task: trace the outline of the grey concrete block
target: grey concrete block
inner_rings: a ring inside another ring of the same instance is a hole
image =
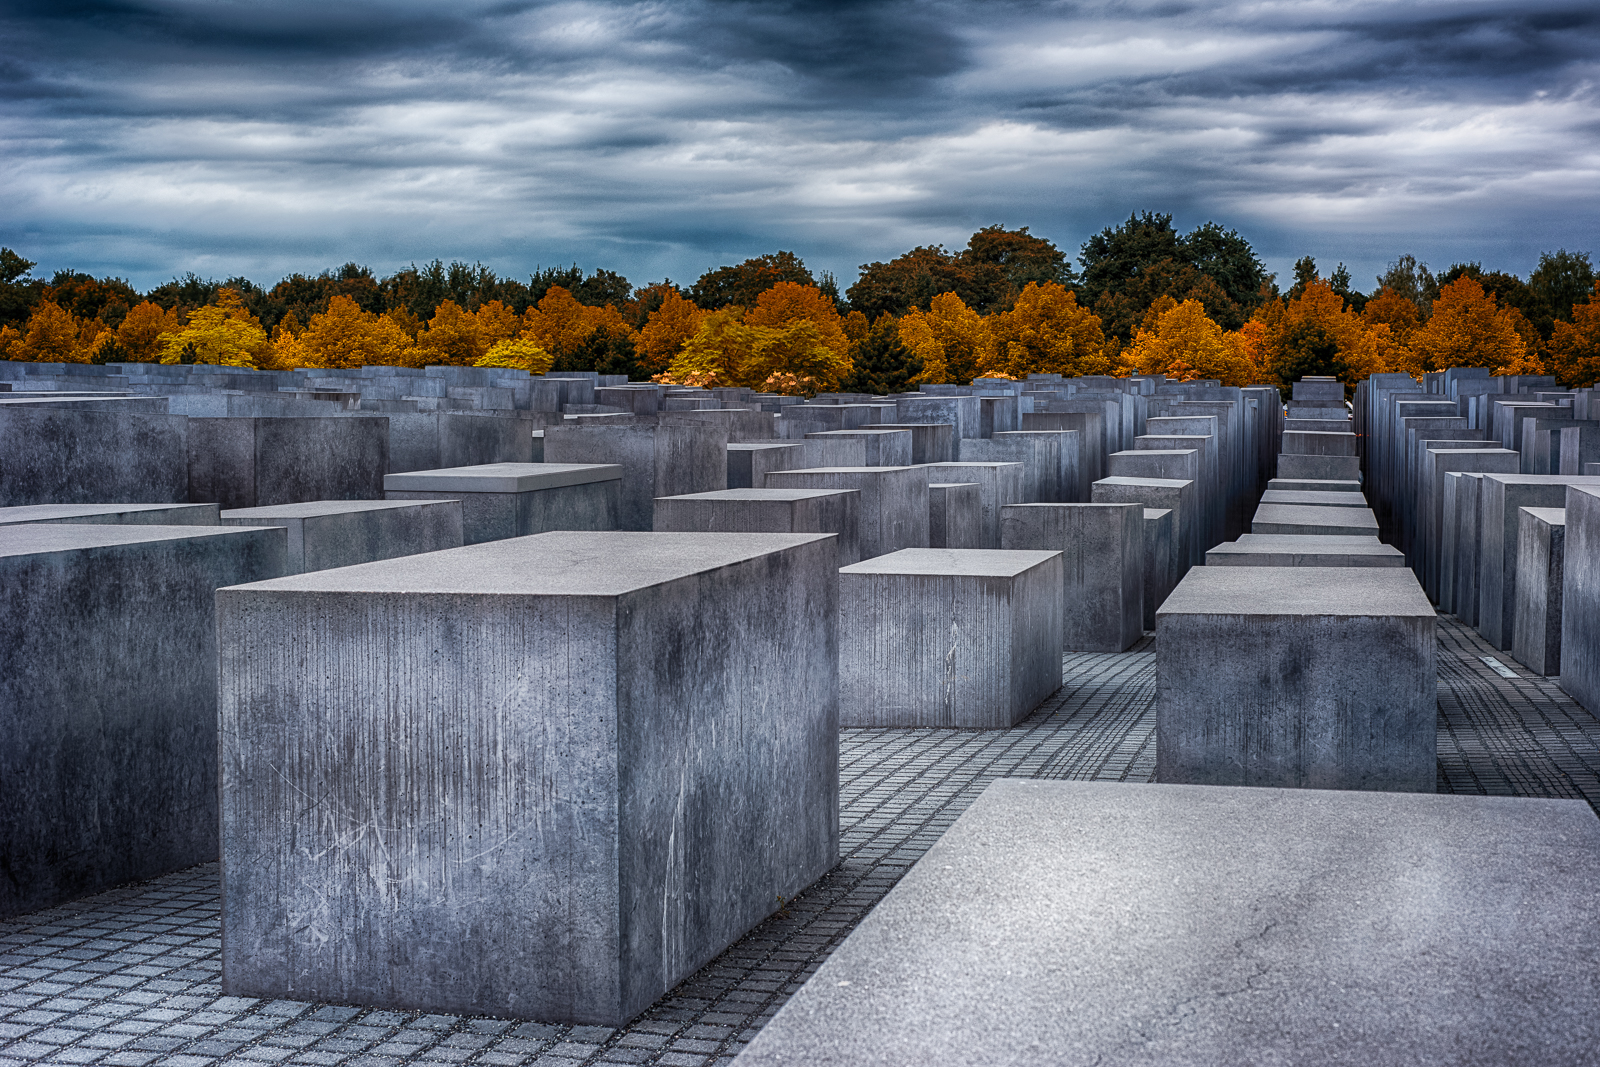
[[[1007,505],[1024,502],[1026,476],[1023,464],[1011,462],[966,461],[941,464],[928,464],[918,468],[929,482],[953,483],[974,482],[980,486],[981,518],[984,539],[981,548],[1000,548],[1000,511]]]
[[[929,500],[926,477],[918,467],[831,467],[770,472],[766,477],[766,489],[851,489],[859,491],[858,518],[858,542],[861,560],[909,548],[927,548],[929,532]]]
[[[1359,457],[1351,456],[1287,455],[1280,454],[1277,465],[1277,476],[1283,479],[1360,481]]]
[[[952,425],[955,440],[981,436],[981,406],[977,396],[935,396],[928,394],[896,396],[894,423],[940,423]]]
[[[745,442],[775,440],[779,437],[777,418],[773,414],[760,411],[741,408],[724,407],[719,409],[681,412],[662,412],[661,422],[703,422],[714,426],[724,431],[729,442]]]
[[[1358,494],[1362,492],[1361,482],[1356,480],[1294,479],[1284,478],[1272,478],[1267,483],[1267,491],[1334,492]]]
[[[1257,507],[1251,526],[1251,533],[1268,534],[1377,535],[1379,526],[1370,509],[1263,503]]]
[[[832,867],[838,856],[838,584],[835,538],[809,535],[618,533],[550,533],[222,590],[217,595],[222,664],[223,989],[230,995],[313,1000],[616,1026],[631,1018]]]
[[[3,404],[0,413],[0,508],[41,504],[96,504],[108,502],[182,503],[188,501],[187,418],[175,415],[33,405]]]
[[[1134,503],[1144,507],[1171,511],[1173,515],[1175,580],[1204,558],[1200,543],[1200,531],[1196,521],[1196,487],[1193,481],[1175,479],[1111,477],[1093,483],[1090,503]]]
[[[1224,543],[1207,550],[1206,566],[1329,567],[1405,567],[1405,555],[1392,546],[1378,543],[1376,538],[1287,534],[1283,535],[1255,535],[1254,539]]]
[[[978,483],[929,483],[929,548],[976,549],[982,547],[985,536],[982,512],[981,487]]]
[[[428,411],[387,414],[389,445],[387,473],[437,469],[505,462],[536,462],[532,439],[537,423],[517,412]]]
[[[352,417],[331,416],[307,418],[194,418],[188,419],[188,499],[193,502],[216,502],[225,510],[318,500],[381,499],[389,458],[389,434],[386,416]]]
[[[387,501],[460,500],[466,545],[559,530],[615,530],[621,513],[620,488],[626,473],[616,464],[531,463],[527,464],[492,464],[460,468],[392,474],[384,479]]]
[[[1309,491],[1267,490],[1262,494],[1260,504],[1269,504],[1322,507],[1358,508],[1363,509],[1367,507],[1364,497],[1358,493],[1335,491]]]
[[[1026,439],[1040,440],[1053,443],[1058,465],[1053,480],[1046,471],[1040,483],[1041,502],[1051,503],[1084,502],[1089,494],[1089,466],[1083,454],[1083,433],[1072,430],[1021,430],[996,434],[994,440],[1002,442]]]
[[[1300,455],[1356,457],[1356,438],[1353,432],[1307,431],[1286,429],[1282,436],[1282,454]]]
[[[764,487],[766,473],[776,470],[807,469],[818,467],[852,467],[867,466],[865,444],[861,439],[826,436],[799,441],[730,443],[727,450],[728,476],[727,489]]]
[[[1600,487],[1585,484],[1568,487],[1564,503],[1565,519],[1562,624],[1562,669],[1558,684],[1569,695],[1593,713],[1600,715]]]
[[[1332,419],[1312,418],[1286,418],[1282,428],[1284,432],[1299,431],[1320,431],[1340,433],[1348,433],[1354,431],[1351,419],[1347,416]]]
[[[1178,783],[1430,792],[1435,788],[1437,703],[1435,661],[1435,612],[1411,572],[1400,568],[1222,567],[1192,569],[1157,614],[1157,781]]]
[[[859,429],[820,432],[807,434],[805,439],[810,440],[842,438],[859,440],[863,446],[864,458],[861,466],[910,466],[913,461],[912,433],[908,430],[890,429],[869,429],[864,427]]]
[[[219,506],[215,504],[41,504],[0,508],[0,526],[41,523],[52,524],[199,526],[214,526],[219,524]]]
[[[1565,506],[1567,485],[1600,486],[1600,480],[1578,476],[1548,476],[1509,474],[1485,474],[1481,480],[1479,506],[1480,542],[1479,613],[1478,632],[1497,649],[1510,650],[1512,642],[1515,618],[1519,523],[1518,510],[1524,507],[1554,508]]]
[[[1600,905],[1590,887],[1600,878],[1600,825],[1581,800],[1322,792],[1008,779],[992,783],[734,1060],[738,1067],[856,1067],[863,1064],[938,1064],[953,1067],[1057,1067],[1063,1065],[1295,1064],[1304,1067],[1388,1063],[1443,1067],[1589,1063],[1600,1033],[1592,1005],[1600,990]]]
[[[1062,558],[1059,552],[911,548],[840,569],[840,727],[940,727],[1002,729],[1015,725],[1061,685],[1062,611]]]
[[[1064,649],[1083,651],[1122,652],[1143,636],[1144,508],[1137,504],[1021,504],[1002,508],[1001,547],[1008,550],[1059,551],[1063,553]]]
[[[623,469],[617,528],[646,532],[652,529],[654,498],[684,495],[728,488],[727,432],[707,423],[664,420],[654,423],[642,419],[625,425],[567,425],[546,429],[545,462],[572,464],[617,464]]]
[[[831,533],[838,537],[838,557],[840,566],[855,563],[862,559],[859,544],[860,491],[852,489],[732,489],[656,500],[654,520],[656,532],[699,533]]]
[[[23,525],[0,527],[0,779],[5,800],[0,805],[0,918],[49,907],[126,882],[143,880],[217,858],[216,754],[216,638],[213,593],[220,586],[282,575],[286,562],[283,530],[236,530],[210,526]]]
[[[1557,469],[1552,473],[1567,474],[1579,474],[1600,473],[1585,469],[1591,465],[1600,465],[1600,423],[1586,420],[1567,424],[1559,431],[1557,449]]]
[[[1178,577],[1174,562],[1176,547],[1172,510],[1145,508],[1144,515],[1143,627],[1148,630],[1154,630],[1155,611],[1176,584]]]
[[[1021,503],[1062,502],[1062,459],[1059,441],[1048,434],[1041,435],[1004,432],[990,439],[965,439],[960,442],[959,463],[1016,463],[1021,465],[1023,477]]]
[[[287,574],[296,574],[460,547],[464,544],[463,506],[458,499],[407,501],[321,501],[222,511],[221,524],[236,527],[283,527],[287,534]]]
[[[1551,676],[1560,675],[1563,560],[1565,524],[1564,508],[1519,508],[1518,556],[1512,646],[1513,657],[1538,675]]]
[[[1112,450],[1107,447],[1107,432],[1104,412],[1079,412],[1050,410],[1025,413],[1021,417],[1022,431],[1073,431],[1079,433],[1079,447],[1083,471],[1081,482],[1083,497],[1087,496],[1089,484],[1107,474],[1106,458]]]
[[[911,466],[935,462],[947,462],[956,460],[956,439],[953,424],[935,423],[919,424],[915,423],[895,424],[884,423],[866,426],[862,429],[907,429],[912,431],[912,451]],[[830,464],[824,465],[862,465],[858,464]]]
[[[1342,406],[1345,401],[1345,392],[1343,384],[1329,377],[1314,377],[1300,379],[1292,384],[1291,403],[1329,407]]]

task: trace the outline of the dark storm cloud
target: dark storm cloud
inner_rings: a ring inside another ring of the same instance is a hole
[[[1525,272],[1541,247],[1592,247],[1600,208],[1596,95],[1600,15],[1591,2],[913,3],[236,3],[172,1],[0,4],[0,239],[45,264],[129,275],[143,285],[184,270],[263,278],[358,258],[383,269],[432,255],[481,259],[511,273],[568,260],[686,281],[710,266],[781,247],[850,278],[855,265],[925,243],[959,244],[980,224],[1027,225],[1067,246],[1136,209],[1173,210],[1186,227],[1211,218],[1245,231],[1280,269],[1299,253],[1349,261],[1364,274],[1405,250],[1436,260],[1475,258]]]

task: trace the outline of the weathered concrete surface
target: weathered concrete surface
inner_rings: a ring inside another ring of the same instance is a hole
[[[535,462],[533,434],[537,425],[522,412],[433,411],[388,413],[388,473],[438,469],[506,462]]]
[[[1157,614],[1157,781],[1199,784],[1432,792],[1436,773],[1435,613],[1410,571],[1398,568],[1208,567],[1192,569]]]
[[[1196,484],[1191,481],[1174,479],[1113,477],[1094,482],[1091,495],[1091,503],[1135,503],[1148,508],[1168,510],[1173,512],[1175,577],[1179,577],[1192,565],[1198,565],[1203,559],[1196,513]]]
[[[794,441],[729,443],[727,450],[728,475],[726,489],[764,488],[766,474],[776,470],[807,469],[819,467],[854,467],[867,466],[865,444],[861,439],[824,436]]]
[[[1564,568],[1562,622],[1562,672],[1559,678],[1560,687],[1591,712],[1600,714],[1600,487],[1577,485],[1568,488],[1565,500]]]
[[[1356,538],[1293,534],[1289,535],[1259,535],[1255,540],[1230,542],[1210,548],[1206,555],[1206,566],[1329,567],[1405,567],[1405,555],[1392,546],[1381,544],[1374,538],[1360,538],[1361,543],[1348,543]]]
[[[46,504],[96,504],[110,502],[177,503],[188,502],[187,418],[178,415],[7,403],[0,408],[0,507]]]
[[[766,477],[766,488],[855,490],[859,491],[858,516],[858,543],[861,560],[909,548],[928,548],[929,526],[928,480],[920,467],[833,467],[771,472]]]
[[[623,468],[617,529],[647,531],[652,529],[654,499],[661,497],[679,496],[728,488],[727,431],[708,423],[663,420],[653,423],[643,419],[627,425],[550,427],[545,434],[545,462],[573,464],[615,464]]]
[[[1600,486],[1600,479],[1577,476],[1549,476],[1510,474],[1485,474],[1480,483],[1479,518],[1480,530],[1479,633],[1497,649],[1509,650],[1512,644],[1516,598],[1517,548],[1519,528],[1518,509],[1525,507],[1557,508],[1565,505],[1567,485]]]
[[[1600,877],[1600,825],[1583,801],[1246,789],[1007,779],[992,783],[746,1047],[737,1067],[856,1067],[867,1064],[1015,1067],[1289,1064],[1310,1067],[1403,1063],[1420,1067],[1501,1067],[1506,1064],[1584,1065],[1600,1042],[1600,901],[1591,888]]]
[[[236,530],[210,526],[24,525],[0,527],[0,771],[0,918],[35,911],[113,886],[214,860],[217,854],[216,756],[216,641],[213,593],[218,586],[279,576],[286,566],[283,530]]]
[[[1277,466],[1278,478],[1297,480],[1326,480],[1347,481],[1360,480],[1360,461],[1356,456],[1318,455],[1299,455],[1279,454]]]
[[[929,394],[901,395],[895,398],[896,411],[894,421],[899,424],[914,423],[950,424],[953,428],[953,442],[961,439],[981,436],[981,406],[977,396],[936,396]]]
[[[410,501],[320,501],[224,511],[219,518],[223,525],[234,527],[283,527],[287,532],[287,574],[296,574],[460,547],[465,543],[462,505],[459,499]]]
[[[835,864],[838,854],[838,587],[835,538],[815,535],[566,532],[524,538],[221,590],[217,595],[222,664],[223,987],[229,994],[616,1025],[632,1017]]]
[[[1143,636],[1144,508],[1138,504],[1022,504],[1002,508],[1001,548],[1063,552],[1064,646],[1065,650],[1122,652]]]
[[[1087,499],[1088,465],[1083,454],[1083,433],[1072,430],[1021,430],[997,433],[994,440],[1002,442],[1013,440],[1032,440],[1050,442],[1058,464],[1052,480],[1048,474],[1041,479],[1041,502],[1079,502]]]
[[[1306,431],[1286,429],[1282,436],[1281,454],[1296,455],[1352,457],[1356,455],[1356,438],[1354,433],[1317,430]]]
[[[999,729],[1015,725],[1061,685],[1062,613],[1062,558],[1060,552],[939,549],[908,549],[840,569],[840,727],[941,727]]]
[[[618,527],[621,513],[620,488],[627,475],[617,464],[542,463],[538,464],[490,464],[473,467],[394,474],[384,478],[386,500],[409,501],[453,499],[461,502],[466,545],[559,530],[612,530]]]
[[[912,456],[909,463],[915,465],[937,462],[947,462],[956,460],[956,439],[953,425],[946,423],[915,423],[893,424],[886,423],[865,426],[861,429],[903,429],[912,431]],[[865,465],[860,463],[828,463],[815,465]]]
[[[862,443],[864,451],[863,466],[907,466],[913,463],[913,444],[911,431],[902,429],[870,429],[863,427],[859,429],[812,432],[805,435],[806,440],[838,438],[856,439]]]
[[[1359,535],[1377,535],[1379,526],[1370,509],[1263,503],[1256,508],[1250,532],[1264,534]]]
[[[1564,508],[1519,508],[1518,560],[1513,628],[1512,653],[1516,660],[1541,676],[1560,675],[1563,560],[1565,524]]]
[[[1260,504],[1276,504],[1321,507],[1366,508],[1367,504],[1363,496],[1358,492],[1336,491],[1297,491],[1278,489],[1269,489],[1262,493]]]
[[[766,488],[726,490],[656,500],[654,522],[656,532],[699,533],[831,533],[838,537],[838,557],[840,565],[856,564],[861,558],[859,542],[860,491],[852,489],[796,489]]]
[[[978,483],[945,483],[929,482],[929,548],[976,549],[982,547],[985,536],[982,514],[981,487]]]
[[[193,502],[216,502],[225,510],[320,500],[382,499],[389,458],[387,417],[330,417],[196,418],[188,419],[188,499]]]
[[[923,465],[920,469],[929,483],[975,482],[980,486],[981,518],[984,539],[981,548],[1000,548],[1000,510],[1011,504],[1024,502],[1026,472],[1020,463],[971,461]]]
[[[1310,491],[1360,494],[1362,490],[1361,481],[1355,480],[1272,478],[1267,482],[1267,491],[1286,491],[1305,492]]]
[[[214,526],[219,524],[219,506],[215,504],[43,504],[0,508],[0,526],[40,523],[48,524]]]
[[[1452,472],[1469,473],[1515,473],[1519,459],[1517,452],[1499,449],[1429,449],[1423,458],[1425,462],[1420,504],[1424,511],[1422,526],[1422,559],[1418,571],[1425,590],[1430,596],[1437,597],[1442,539],[1437,533],[1443,526],[1443,495],[1445,475]]]
[[[1015,463],[1021,465],[1023,475],[1020,502],[1030,503],[1047,502],[1062,502],[1062,459],[1059,440],[1049,434],[1003,432],[990,439],[965,439],[960,442],[959,461],[966,463]]]
[[[1143,604],[1142,624],[1145,629],[1154,630],[1156,610],[1175,585],[1179,577],[1175,564],[1176,542],[1173,511],[1169,509],[1144,508],[1144,545]]]

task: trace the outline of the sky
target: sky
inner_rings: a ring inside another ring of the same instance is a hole
[[[1440,269],[1465,260],[1527,276],[1544,250],[1600,251],[1600,3],[1540,1],[1033,2],[950,0],[831,4],[689,0],[667,3],[368,0],[0,0],[0,242],[39,263],[35,276],[66,268],[127,278],[142,290],[186,272],[265,283],[355,260],[383,273],[436,258],[478,261],[509,277],[568,263],[619,271],[636,284],[668,278],[685,285],[710,268],[785,248],[848,287],[861,266],[930,243],[958,249],[979,226],[1028,227],[1076,258],[1086,237],[1139,211],[1169,212],[1182,231],[1211,220],[1243,234],[1286,288],[1296,258],[1312,254],[1325,274],[1342,261],[1360,290],[1404,252]]]

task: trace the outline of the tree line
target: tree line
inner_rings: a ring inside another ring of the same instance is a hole
[[[1160,373],[1176,379],[1217,378],[1226,384],[1289,383],[1308,374],[1331,374],[1349,383],[1373,373],[1484,365],[1496,373],[1554,373],[1566,386],[1588,385],[1600,377],[1600,290],[1588,253],[1546,252],[1527,279],[1464,262],[1437,274],[1408,254],[1395,259],[1367,295],[1355,289],[1343,263],[1324,276],[1310,256],[1296,262],[1291,287],[1282,291],[1242,235],[1210,223],[1180,234],[1167,214],[1144,212],[1094,235],[1081,246],[1076,265],[1053,243],[1022,228],[984,227],[959,250],[931,244],[867,265],[843,294],[831,274],[814,275],[794,252],[780,251],[708,271],[687,287],[665,280],[638,287],[608,269],[543,268],[524,281],[500,277],[483,265],[436,261],[381,277],[355,262],[312,276],[293,274],[266,289],[242,277],[218,281],[187,275],[140,294],[124,280],[59,270],[49,281],[32,277],[33,262],[0,248],[0,358],[34,361],[212,363],[268,369],[446,364],[514,367],[536,372],[583,370],[699,385],[736,385],[789,394],[836,390],[882,393],[986,376]]]

